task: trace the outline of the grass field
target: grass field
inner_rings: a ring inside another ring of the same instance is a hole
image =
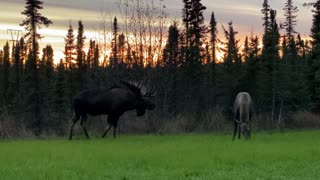
[[[116,179],[120,180],[129,179],[151,179],[227,179],[320,179],[320,131],[306,131],[302,132],[270,133],[253,134],[251,141],[239,140],[232,142],[231,135],[217,134],[164,135],[126,136],[121,136],[116,139],[111,138],[84,140],[82,136],[71,142],[63,139],[53,140],[9,140],[0,141],[0,179],[26,180],[45,179]]]

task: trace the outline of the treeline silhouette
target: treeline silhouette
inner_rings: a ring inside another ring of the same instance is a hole
[[[43,2],[36,0],[26,0],[26,9],[21,13],[27,17],[21,25],[27,29],[25,36],[10,46],[8,41],[0,52],[0,94],[0,136],[10,136],[29,131],[37,135],[46,133],[51,134],[64,135],[72,114],[72,98],[78,92],[85,89],[118,85],[119,80],[142,82],[147,86],[156,87],[156,95],[151,99],[156,105],[155,111],[149,113],[144,118],[135,120],[135,113],[129,114],[119,121],[123,132],[180,132],[222,130],[229,129],[232,121],[231,109],[236,93],[246,91],[252,95],[255,106],[256,116],[255,125],[259,128],[293,127],[297,125],[305,127],[320,127],[313,113],[318,112],[320,107],[320,22],[320,0],[313,3],[313,14],[310,41],[304,40],[295,30],[298,9],[291,0],[287,0],[284,9],[285,23],[277,24],[277,11],[269,7],[268,0],[264,0],[261,11],[264,30],[262,38],[253,34],[245,39],[244,43],[240,44],[236,36],[238,32],[234,28],[233,23],[229,22],[227,27],[223,27],[224,40],[218,40],[217,22],[213,11],[207,25],[203,15],[206,8],[199,0],[183,0],[182,15],[182,22],[174,21],[167,31],[164,26],[167,16],[163,2],[150,8],[147,0],[141,4],[142,9],[135,9],[135,5],[142,1],[128,1],[123,4],[118,3],[123,25],[119,28],[117,17],[113,18],[112,39],[108,43],[106,37],[108,32],[104,32],[102,41],[90,40],[88,52],[84,51],[86,36],[83,22],[79,20],[76,34],[71,23],[66,33],[64,56],[58,64],[54,64],[54,52],[52,46],[48,45],[42,49],[42,54],[40,58],[38,41],[41,37],[37,30],[41,25],[49,26],[52,22],[37,11],[43,9]],[[88,123],[99,128],[106,120],[90,118]],[[224,53],[222,59],[218,61],[217,51]],[[281,34],[280,29],[284,29],[285,33]],[[100,25],[105,25],[103,20]],[[309,116],[304,119],[298,118]]]

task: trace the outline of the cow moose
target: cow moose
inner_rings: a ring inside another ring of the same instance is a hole
[[[238,129],[238,137],[240,140],[241,134],[241,133],[244,135],[247,140],[251,137],[251,119],[253,115],[254,111],[253,102],[251,97],[249,93],[245,92],[239,92],[236,97],[233,107],[234,128],[233,140],[234,140]]]
[[[86,137],[90,138],[86,129],[87,114],[95,116],[104,114],[108,116],[107,122],[108,126],[102,136],[103,138],[107,133],[113,126],[113,137],[116,138],[116,131],[119,119],[121,115],[128,111],[132,110],[136,110],[136,115],[140,116],[144,115],[146,110],[153,110],[156,105],[144,97],[153,96],[155,89],[147,88],[146,93],[142,95],[141,88],[141,83],[137,85],[134,85],[125,81],[119,81],[125,86],[116,86],[108,89],[104,88],[85,90],[76,95],[73,100],[74,113],[71,121],[69,133],[69,140],[71,140],[74,126],[81,116],[80,124],[83,130]]]

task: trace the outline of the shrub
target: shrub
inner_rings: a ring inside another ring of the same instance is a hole
[[[4,111],[0,115],[0,138],[26,138],[31,137],[33,136],[31,132],[27,130],[26,126],[21,122],[23,121],[19,121],[15,118]]]
[[[288,124],[294,127],[292,128],[320,128],[320,116],[316,114],[309,112],[303,111],[299,111],[295,113],[291,114],[292,124]]]

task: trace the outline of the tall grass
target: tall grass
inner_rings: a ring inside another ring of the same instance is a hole
[[[251,141],[239,140],[231,141],[231,134],[202,134],[150,136],[121,136],[116,139],[110,138],[85,140],[81,136],[72,142],[63,139],[47,140],[7,140],[0,142],[0,179],[78,179],[194,179],[316,179],[320,179],[320,143],[319,139],[320,131],[310,131],[306,132],[266,133],[253,134]]]

